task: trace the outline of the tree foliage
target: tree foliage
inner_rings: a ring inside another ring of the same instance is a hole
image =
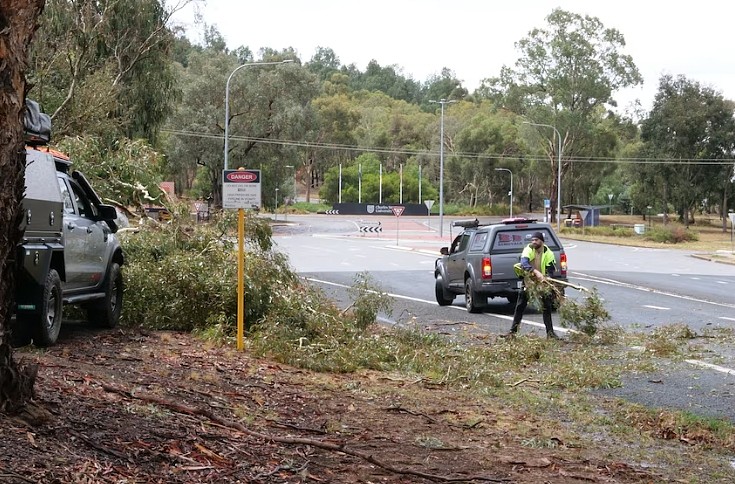
[[[599,134],[605,106],[616,104],[613,95],[618,89],[636,85],[643,81],[631,57],[622,53],[625,43],[624,36],[615,29],[605,28],[598,18],[576,14],[556,8],[546,19],[548,27],[531,29],[527,37],[517,42],[516,46],[521,54],[513,68],[504,65],[498,77],[486,79],[478,91],[478,96],[492,99],[500,106],[522,115],[530,122],[550,125],[556,128],[562,138],[562,173],[570,171],[572,159],[577,156],[583,157],[601,154],[589,152],[598,140],[593,135]],[[547,140],[543,145],[549,160],[547,176],[548,195],[556,206],[556,176],[559,159],[559,143],[554,140],[555,130],[536,126]],[[606,151],[610,153],[611,143],[605,143]],[[581,168],[575,167],[575,178]]]
[[[735,150],[735,103],[726,100],[717,92],[683,76],[673,77],[668,75],[661,78],[653,109],[648,117],[643,121],[641,135],[644,145],[643,149],[649,156],[665,160],[666,164],[637,167],[641,182],[649,192],[663,194],[658,200],[664,213],[669,202],[674,205],[681,221],[689,225],[693,211],[697,208],[708,210],[727,198],[728,188],[732,183],[732,163],[720,161],[726,158],[731,159]]]
[[[170,58],[174,35],[168,25],[173,14],[189,2],[184,0],[168,10],[160,0],[48,0],[39,31],[32,50],[32,68],[30,77],[34,87],[31,93],[51,114],[56,136],[84,133],[97,136],[112,142],[117,136],[143,137],[154,143],[159,129],[171,112],[172,102],[176,99],[175,80]]]

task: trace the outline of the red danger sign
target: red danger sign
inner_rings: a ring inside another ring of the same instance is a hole
[[[240,183],[250,183],[258,181],[259,177],[259,173],[252,171],[228,171],[225,175],[225,180],[229,182]]]
[[[391,206],[391,209],[393,213],[396,217],[400,217],[403,212],[405,209],[405,207],[403,206]]]

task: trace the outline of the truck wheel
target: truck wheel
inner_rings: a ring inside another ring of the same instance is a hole
[[[487,300],[486,297],[480,296],[474,289],[474,285],[471,278],[467,278],[465,282],[465,303],[467,311],[471,313],[477,313],[481,312]]]
[[[446,306],[450,305],[454,301],[454,297],[449,298],[445,297],[445,293],[443,287],[443,279],[441,275],[437,275],[435,285],[435,295],[437,303],[441,306]]]
[[[29,324],[33,332],[33,342],[36,346],[43,347],[51,346],[57,341],[61,326],[62,320],[62,311],[63,305],[61,287],[61,280],[56,270],[51,269],[47,275],[43,290],[43,294],[42,305],[40,314],[28,315],[24,315],[20,317],[18,323],[23,324]]]
[[[121,270],[119,264],[113,262],[111,265],[103,287],[105,294],[103,299],[94,302],[88,306],[87,313],[88,321],[97,326],[107,328],[113,328],[117,326],[119,322],[122,307],[123,289],[123,280]]]

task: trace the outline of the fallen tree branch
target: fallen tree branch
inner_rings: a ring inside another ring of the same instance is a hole
[[[344,444],[335,444],[307,438],[278,436],[254,431],[237,422],[223,418],[204,408],[193,407],[169,401],[153,395],[135,394],[127,390],[108,384],[100,382],[100,386],[107,392],[118,394],[130,399],[139,400],[157,404],[182,414],[202,416],[218,424],[265,441],[270,441],[285,444],[308,445],[325,450],[342,453],[362,459],[385,470],[398,474],[415,476],[442,482],[462,482],[473,481],[496,482],[510,482],[510,479],[497,478],[477,475],[477,476],[450,477],[437,475],[409,469],[402,469],[383,462],[368,453],[349,448]]]

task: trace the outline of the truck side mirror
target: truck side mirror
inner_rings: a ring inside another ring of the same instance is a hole
[[[440,250],[440,254],[443,255],[447,255],[449,254],[449,250],[448,247],[442,247]]]
[[[117,213],[114,207],[110,205],[101,204],[96,207],[98,211],[100,219],[108,221],[111,220],[115,220],[117,217]]]

